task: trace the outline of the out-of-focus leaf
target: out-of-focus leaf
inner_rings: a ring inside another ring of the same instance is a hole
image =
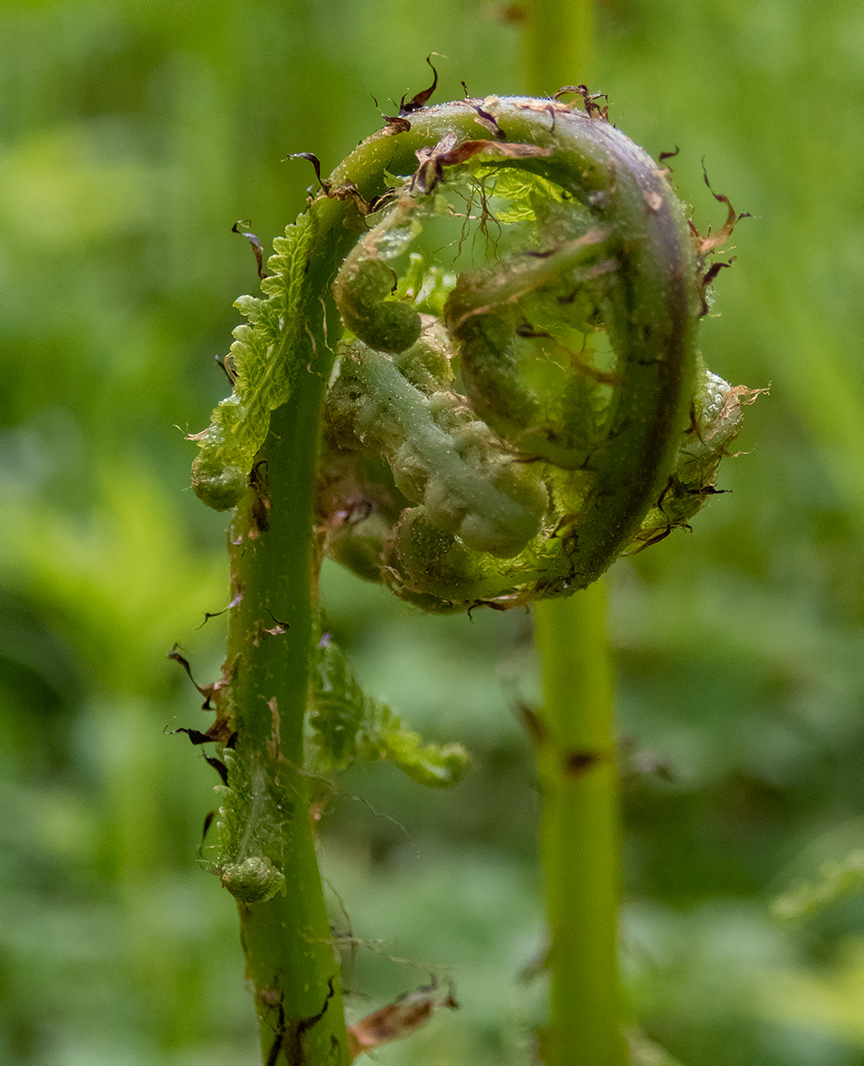
[[[344,770],[357,760],[372,762],[379,760],[391,761],[410,777],[425,785],[444,786],[456,783],[463,775],[468,763],[467,751],[459,744],[437,745],[423,743],[419,735],[405,728],[400,719],[389,706],[376,700],[364,692],[340,648],[329,640],[318,648],[312,683],[312,709],[309,717],[314,769],[322,775]]]

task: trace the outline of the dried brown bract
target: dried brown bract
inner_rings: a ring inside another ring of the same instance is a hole
[[[723,245],[733,233],[735,227],[742,219],[751,217],[750,213],[736,213],[728,197],[722,194],[715,192],[703,167],[703,175],[705,183],[715,200],[725,205],[727,209],[727,218],[723,225],[714,233],[703,235],[699,233],[692,221],[689,223],[697,253],[701,258]]]
[[[232,232],[245,237],[251,245],[256,258],[259,280],[270,276],[263,270],[263,254],[262,245],[256,235],[241,228],[251,226],[251,220],[237,220],[232,227]]]
[[[431,56],[438,53],[431,53],[426,58],[427,63],[433,71],[433,82],[428,88],[416,94],[411,100],[406,103],[404,95],[400,103],[399,116],[402,117],[424,107],[433,94],[437,86],[437,70],[431,62]]]
[[[448,990],[447,995],[440,999],[435,995],[438,991],[437,983],[433,980],[432,984],[401,996],[391,1003],[368,1015],[348,1028],[348,1043],[352,1061],[365,1052],[372,1051],[387,1044],[410,1035],[426,1025],[435,1009],[443,1007],[455,1010],[458,1006],[452,986]]]
[[[576,94],[583,100],[585,111],[589,118],[596,118],[608,122],[608,97],[603,93],[591,93],[585,84],[563,87],[553,94],[555,101],[565,94]],[[606,100],[605,104],[601,105],[596,101],[601,99]]]
[[[522,158],[534,156],[549,156],[549,150],[535,145],[517,143],[513,144],[487,140],[466,140],[457,144],[457,134],[449,134],[444,137],[432,148],[424,147],[416,152],[419,165],[412,178],[411,189],[417,188],[424,194],[428,194],[443,178],[443,167],[462,164],[479,153],[488,152],[512,158]]]

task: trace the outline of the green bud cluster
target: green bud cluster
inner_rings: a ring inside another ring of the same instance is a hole
[[[442,388],[427,393],[412,382],[402,369],[417,363],[427,375],[429,344],[423,336],[400,362],[355,342],[342,356],[341,373],[330,393],[327,416],[330,441],[349,451],[372,448],[386,458],[394,486],[409,503],[422,505],[430,522],[443,532],[457,536],[470,549],[504,558],[516,556],[537,533],[547,507],[547,493],[542,483],[471,410],[456,392]]]

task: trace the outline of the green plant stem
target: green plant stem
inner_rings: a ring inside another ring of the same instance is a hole
[[[525,91],[538,96],[550,93],[567,84],[589,82],[593,75],[593,0],[568,0],[567,4],[551,3],[547,0],[528,0],[523,5],[522,36],[522,72]]]
[[[331,940],[315,849],[308,797],[308,779],[303,776],[303,728],[307,702],[309,659],[317,597],[317,563],[313,533],[313,508],[319,413],[325,382],[315,373],[303,372],[288,403],[273,413],[270,431],[257,463],[263,491],[251,505],[239,508],[230,533],[233,596],[240,599],[231,612],[227,666],[230,678],[230,702],[237,738],[229,765],[229,785],[235,772],[252,784],[250,831],[258,823],[278,826],[278,833],[256,846],[284,877],[285,889],[264,902],[238,902],[248,979],[254,984],[264,1063],[346,1063],[345,1030],[337,965]]]
[[[541,1045],[546,1066],[620,1066],[627,1061],[621,1027],[621,1003],[617,959],[617,919],[619,896],[619,795],[612,708],[613,692],[611,660],[605,628],[605,589],[599,581],[571,598],[541,601],[534,605],[535,638],[542,674],[543,704],[536,727],[538,766],[543,807],[541,818],[541,856],[544,873],[550,942],[548,963],[550,988],[548,1028]]]

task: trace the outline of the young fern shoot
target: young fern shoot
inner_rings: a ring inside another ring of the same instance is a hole
[[[216,700],[226,772],[214,868],[238,902],[248,971],[255,988],[265,1062],[343,1063],[361,1046],[345,1037],[339,979],[318,877],[309,806],[321,780],[358,759],[389,759],[424,784],[445,784],[458,778],[467,758],[461,748],[424,745],[387,708],[363,694],[342,653],[322,634],[317,598],[317,569],[326,554],[428,612],[460,612],[484,605],[500,610],[585,589],[621,554],[639,550],[686,522],[715,490],[715,468],[740,427],[740,406],[755,395],[709,374],[696,357],[696,326],[704,310],[713,244],[695,234],[663,168],[616,129],[586,93],[578,107],[556,100],[492,97],[428,107],[418,97],[341,162],[274,248],[260,296],[236,301],[249,323],[236,329],[231,355],[236,381],[199,441],[192,483],[199,498],[218,510],[234,509],[229,535],[232,589],[227,660]]]

